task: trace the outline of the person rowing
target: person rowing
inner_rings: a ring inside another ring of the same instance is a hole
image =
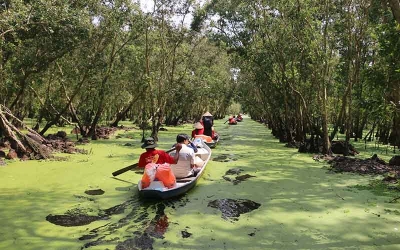
[[[153,181],[161,181],[166,188],[170,188],[174,187],[176,183],[176,179],[169,164],[174,164],[178,163],[180,154],[179,153],[183,146],[179,142],[175,146],[175,153],[174,157],[173,157],[163,150],[158,150],[154,149],[158,146],[153,137],[148,137],[150,138],[146,138],[144,143],[141,147],[147,150],[140,155],[138,166],[140,168],[144,168],[144,173],[142,177],[141,182],[142,188],[146,188],[150,186]]]
[[[232,116],[228,119],[228,124],[232,125],[236,125],[237,123],[236,118],[234,115]]]
[[[147,137],[141,147],[141,148],[146,149],[146,152],[142,153],[140,156],[138,166],[140,168],[145,168],[145,167],[148,163],[165,164],[163,163],[175,164],[178,162],[179,158],[179,154],[175,154],[175,157],[173,157],[167,153],[163,150],[157,150],[158,145],[152,137]],[[181,144],[176,144],[175,147],[176,152],[178,153],[181,148]],[[154,162],[155,157],[158,157],[156,161]]]

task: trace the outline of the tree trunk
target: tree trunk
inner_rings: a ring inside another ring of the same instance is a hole
[[[29,75],[23,75],[25,76],[21,78],[19,82],[20,88],[20,89],[17,94],[17,95],[14,100],[9,107],[11,111],[12,110],[13,110],[15,106],[16,106],[20,99],[23,95],[26,87],[27,85],[26,80],[28,76]]]
[[[376,125],[377,124],[375,120],[374,122],[371,129],[370,130],[365,136],[364,138],[365,142],[367,139],[367,141],[371,141],[372,136],[373,136]]]
[[[398,23],[399,25],[400,23],[400,1],[398,0],[388,0],[390,8],[391,8],[392,12],[394,17]]]
[[[0,127],[4,136],[7,138],[8,138],[17,145],[17,148],[13,148],[19,153],[25,153],[28,151],[27,150],[20,140],[17,137],[14,132],[18,130],[9,122],[2,112],[1,108],[0,111]]]
[[[86,80],[87,76],[88,76],[89,70],[87,70],[84,75],[82,79],[77,85],[72,95],[69,99],[67,103],[61,111],[60,110],[53,119],[53,120],[47,122],[43,129],[41,130],[39,134],[44,135],[45,132],[52,126],[57,123],[59,119],[63,116],[71,105],[71,104],[73,100],[80,90],[82,86]]]

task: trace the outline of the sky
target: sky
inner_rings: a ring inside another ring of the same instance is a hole
[[[141,7],[143,11],[148,12],[152,10],[154,5],[154,1],[152,0],[139,0],[140,4]]]
[[[154,4],[154,0],[137,0],[140,2],[141,8],[145,11],[151,11],[153,8]],[[205,0],[199,0],[196,2],[198,2],[202,5],[207,1]]]
[[[145,12],[149,12],[153,10],[154,6],[154,0],[138,0],[143,11]],[[185,18],[185,26],[189,27],[193,17],[191,14],[188,14]],[[175,23],[178,24],[179,24],[183,17],[177,16],[174,18]],[[207,0],[199,0],[197,1],[201,4],[205,4],[203,3]]]

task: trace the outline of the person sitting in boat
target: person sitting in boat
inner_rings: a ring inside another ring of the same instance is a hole
[[[242,114],[240,113],[239,113],[236,118],[237,122],[238,120],[239,122],[243,120]]]
[[[179,160],[176,164],[172,164],[171,167],[172,171],[174,174],[176,178],[183,178],[194,175],[198,172],[199,172],[202,166],[201,162],[197,159],[196,158],[194,150],[188,146],[190,142],[189,137],[187,134],[178,134],[176,139],[177,143],[178,144],[182,145],[182,147],[180,151],[175,154],[179,154]]]
[[[147,151],[145,152],[140,155],[138,166],[140,168],[145,168],[145,166],[149,163],[163,164],[165,163],[174,164],[178,162],[179,158],[179,154],[175,154],[175,157],[173,157],[164,151],[162,150],[157,150],[155,149],[158,145],[152,137],[148,137],[150,138],[146,138],[144,143],[143,143],[141,147]],[[181,148],[181,144],[176,144],[175,148],[178,153]],[[155,157],[157,157],[157,161],[154,161]]]
[[[216,132],[214,127],[212,127],[212,136],[211,136],[213,140],[218,140],[219,136],[220,135]]]
[[[228,121],[229,124],[236,124],[237,122],[235,116],[234,115],[230,117]]]
[[[152,137],[148,137],[150,138],[146,138],[144,143],[141,147],[147,150],[143,153],[142,153],[139,160],[138,166],[145,169],[141,180],[142,188],[146,188],[149,187],[152,181],[161,181],[166,188],[170,188],[174,186],[176,182],[175,177],[171,169],[170,164],[178,163],[179,157],[179,153],[182,147],[179,143],[175,145],[176,152],[174,157],[162,150],[157,150],[155,149],[158,145]]]
[[[194,139],[190,139],[188,144],[186,145],[189,147],[193,149],[196,154],[198,152],[198,148],[196,147],[192,141]],[[176,146],[177,143],[173,145],[172,148]]]
[[[206,135],[212,137],[212,128],[214,124],[214,119],[211,113],[207,112],[203,114],[201,121],[204,128],[204,132],[203,130],[204,135]]]
[[[194,129],[194,131],[193,129],[191,135],[192,141],[196,136],[197,135],[203,135],[204,133],[204,129],[203,125],[199,122],[197,122],[193,125]]]

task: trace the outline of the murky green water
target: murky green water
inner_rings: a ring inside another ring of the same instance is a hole
[[[243,122],[235,126],[223,124],[224,120],[216,121],[216,129],[222,136],[220,143],[213,151],[212,159],[198,185],[186,195],[177,199],[159,202],[139,200],[136,193],[136,184],[142,175],[130,171],[112,179],[112,172],[136,162],[141,152],[138,132],[121,133],[122,138],[95,142],[83,146],[91,154],[70,156],[69,161],[10,162],[4,167],[0,167],[0,249],[66,249],[283,249],[400,249],[400,206],[396,203],[388,203],[393,197],[376,195],[367,190],[350,187],[366,185],[374,178],[349,174],[328,174],[324,163],[312,161],[311,155],[298,154],[295,149],[286,148],[270,135],[269,131],[262,125],[245,118]],[[176,133],[192,131],[190,126],[173,128],[161,133],[160,148],[166,149],[173,144]]]

